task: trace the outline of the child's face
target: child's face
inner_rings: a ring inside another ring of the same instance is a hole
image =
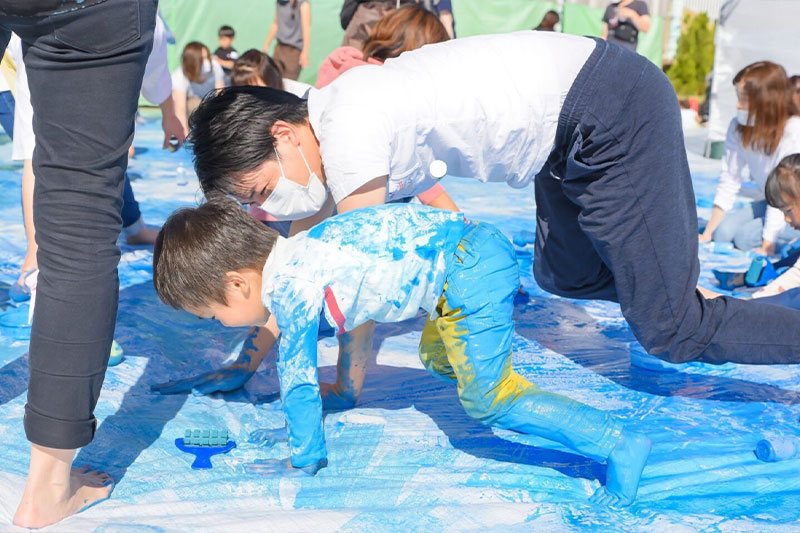
[[[800,200],[796,199],[784,199],[787,200],[787,205],[781,209],[785,217],[785,221],[795,229],[800,230]]]
[[[220,36],[218,41],[221,48],[226,48],[224,49],[230,48],[233,42],[233,38],[226,36]]]
[[[230,272],[226,274],[226,304],[216,302],[207,304],[201,308],[185,309],[200,318],[215,319],[227,327],[262,326],[266,324],[268,317],[268,313],[261,300],[261,273],[250,270]]]

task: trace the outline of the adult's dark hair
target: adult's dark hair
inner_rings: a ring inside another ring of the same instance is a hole
[[[242,175],[254,170],[267,160],[275,158],[275,140],[271,133],[272,127],[278,120],[293,124],[302,124],[306,122],[308,114],[307,102],[293,94],[269,87],[239,86],[222,89],[209,93],[189,118],[190,133],[189,142],[193,150],[195,168],[203,191],[207,196],[215,191],[236,195],[249,192],[246,185],[241,182]]]
[[[181,63],[183,72],[190,81],[197,83],[205,82],[205,78],[202,74],[202,69],[204,56],[210,59],[210,53],[207,47],[203,44],[196,41],[188,43],[183,50],[181,58]]]
[[[231,72],[230,85],[234,86],[257,85],[264,85],[278,89],[284,90],[283,79],[280,70],[276,62],[268,55],[256,49],[250,49],[241,55],[235,62]],[[259,84],[259,80],[264,83]]]
[[[747,101],[749,126],[736,125],[744,147],[770,155],[774,153],[782,138],[785,126],[793,111],[792,91],[788,76],[782,66],[768,61],[760,61],[749,65],[737,73],[732,82],[737,86]]]
[[[276,231],[266,226],[247,213],[238,202],[219,194],[211,197],[208,202],[195,208],[183,208],[176,211],[170,216],[160,231],[154,247],[153,258],[153,284],[161,300],[176,309],[199,309],[214,303],[227,304],[225,288],[226,273],[248,269],[262,269],[278,235]]]
[[[230,26],[226,25],[224,25],[219,28],[218,33],[218,37],[226,37],[233,38],[235,37],[235,33],[234,29]]]
[[[783,158],[775,168],[770,173],[765,185],[765,197],[769,205],[780,209],[786,207],[791,202],[800,199],[800,154],[793,154]]]
[[[549,10],[543,17],[538,27],[535,28],[535,30],[542,31],[554,31],[555,26],[560,20],[559,13],[553,10]]]

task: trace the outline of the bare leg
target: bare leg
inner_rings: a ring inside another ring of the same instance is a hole
[[[138,233],[126,236],[126,243],[133,245],[141,245],[154,244],[157,238],[160,228],[155,228],[144,226]]]
[[[33,194],[35,178],[32,165],[32,160],[26,159],[23,164],[22,185],[22,200],[23,216],[27,242],[27,252],[21,268],[22,273],[24,273],[37,267],[37,261],[36,254],[38,248],[35,239],[35,230],[33,218]],[[23,284],[23,274],[21,274],[18,281]]]
[[[28,477],[22,500],[13,520],[15,525],[30,528],[40,528],[57,522],[89,506],[109,497],[113,487],[112,480],[108,474],[89,470],[89,468],[70,468],[76,450],[65,450],[45,447],[33,444]]]
[[[706,288],[700,287],[698,284],[697,289],[704,298],[709,299],[715,298],[719,296],[721,296],[721,294]]]

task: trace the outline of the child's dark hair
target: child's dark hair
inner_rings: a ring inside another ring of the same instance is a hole
[[[283,80],[277,63],[268,55],[256,49],[250,49],[244,53],[235,61],[234,66],[231,72],[231,80],[230,85],[234,86],[257,85],[258,77],[269,87],[284,90]]]
[[[246,212],[239,203],[218,193],[197,208],[180,208],[170,216],[160,231],[154,247],[153,258],[153,283],[160,300],[176,309],[201,308],[212,303],[226,304],[225,277],[227,272],[249,269],[261,270],[277,239],[278,233],[257,220]]]
[[[233,38],[235,37],[235,33],[234,29],[230,26],[226,25],[224,25],[219,28],[218,33],[218,37],[226,37]]]
[[[216,190],[236,196],[250,193],[237,178],[254,170],[267,160],[275,158],[275,140],[271,133],[272,126],[278,121],[301,125],[307,120],[308,110],[306,101],[290,93],[268,87],[248,86],[239,86],[222,89],[209,93],[189,118],[190,133],[189,140],[193,150],[195,167],[202,189],[207,196]]]
[[[784,157],[774,169],[770,173],[765,185],[765,196],[768,204],[773,207],[781,209],[787,207],[791,201],[800,199],[800,153]]]

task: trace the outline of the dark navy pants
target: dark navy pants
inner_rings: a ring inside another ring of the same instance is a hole
[[[116,244],[120,232],[123,185],[128,149],[134,136],[134,121],[145,64],[151,48],[157,5],[156,0],[0,0],[0,50],[4,50],[12,31],[20,35],[34,112],[33,128],[37,140],[32,162],[35,174],[34,209],[39,270],[36,307],[32,326],[29,356],[30,378],[24,423],[28,440],[41,446],[68,449],[81,447],[92,441],[96,423],[93,413],[103,382],[113,336],[118,302],[117,268],[120,252]]]
[[[787,307],[800,310],[800,288],[794,288],[775,295],[757,299],[758,302]]]
[[[651,353],[671,362],[699,361],[718,364],[727,362],[767,364],[800,362],[800,311],[723,296],[707,301],[696,289],[699,273],[696,206],[684,145],[677,96],[664,74],[644,57],[599,39],[596,48],[580,72],[563,105],[554,149],[535,181],[537,209],[537,234],[533,275],[543,289],[565,297],[619,301],[622,312],[640,343]]]

